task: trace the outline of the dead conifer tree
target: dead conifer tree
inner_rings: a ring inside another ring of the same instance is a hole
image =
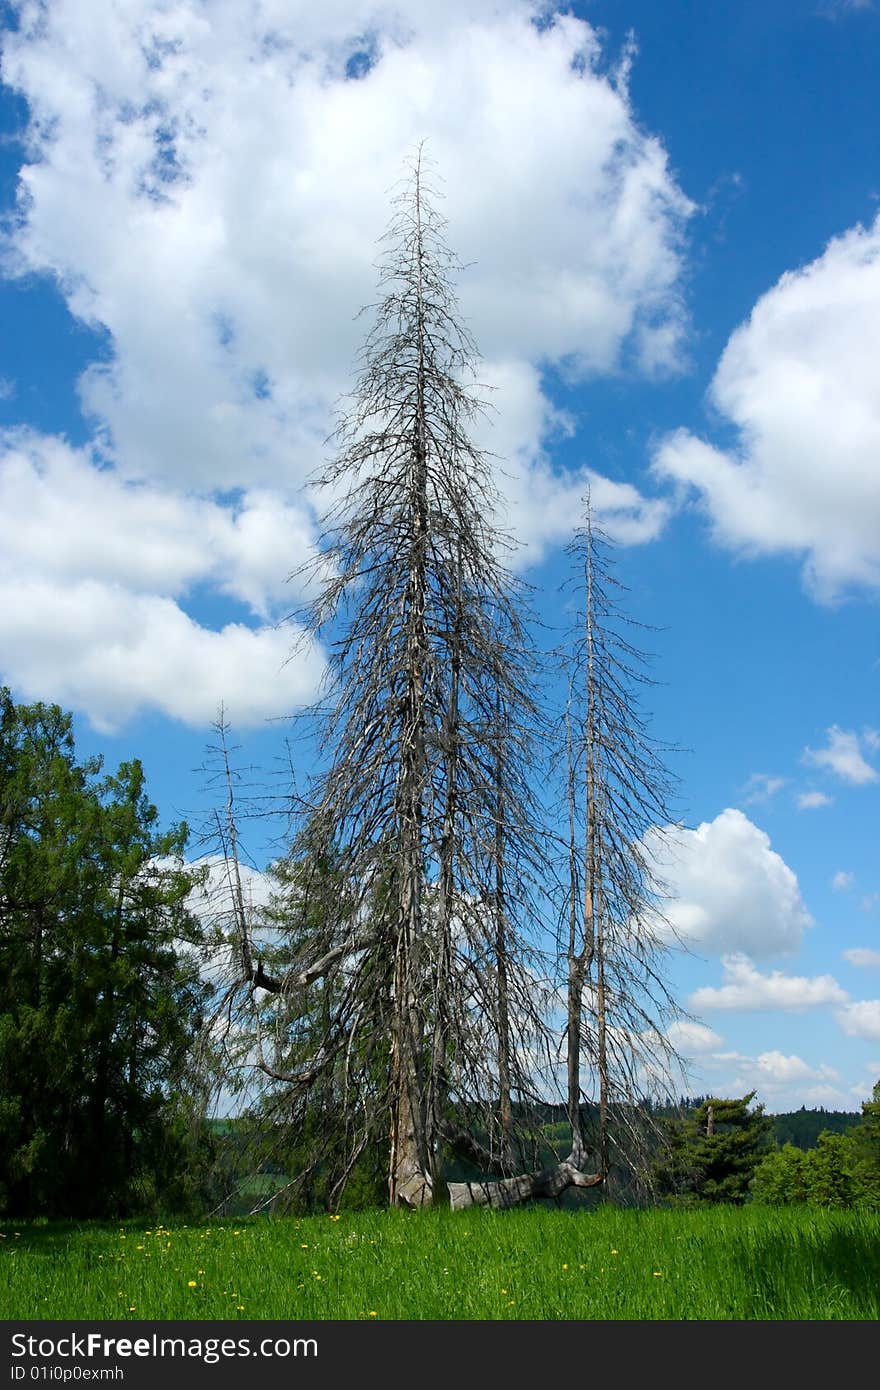
[[[642,689],[651,683],[644,654],[628,637],[639,626],[621,607],[623,587],[614,574],[609,540],[594,524],[588,495],[583,524],[568,547],[578,596],[577,613],[566,653],[568,699],[563,720],[569,836],[565,959],[567,1108],[576,1160],[587,1145],[583,1107],[590,1101],[597,1113],[599,1168],[607,1176],[612,1117],[615,1142],[627,1167],[638,1166],[645,1127],[640,1118],[640,1101],[649,1091],[668,1092],[679,1059],[667,1035],[669,1023],[681,1015],[661,973],[667,945],[658,906],[664,893],[643,845],[647,831],[671,823],[669,800],[672,785],[660,745],[652,738],[639,700]]]
[[[536,660],[527,636],[523,594],[503,563],[504,541],[492,522],[498,508],[489,461],[468,435],[483,406],[476,391],[474,346],[458,318],[451,278],[459,267],[446,242],[420,150],[395,208],[380,269],[381,292],[352,396],[335,433],[335,457],[316,482],[329,500],[308,630],[329,643],[328,690],[314,712],[326,769],[312,785],[285,877],[290,903],[320,903],[290,936],[291,956],[282,966],[284,939],[276,933],[270,961],[252,945],[239,950],[260,1070],[283,1090],[289,1117],[303,1116],[315,1092],[336,1095],[347,1133],[335,1149],[334,1201],[363,1153],[385,1143],[390,1202],[506,1205],[600,1182],[602,1173],[581,1171],[582,1150],[544,1169],[534,1165],[558,1038],[552,1022],[552,967],[542,951],[548,878],[547,839],[532,787],[539,716],[532,693]],[[466,1157],[481,1175],[473,1182],[446,1182],[448,1159]],[[321,1010],[309,1002],[315,987],[321,991]]]

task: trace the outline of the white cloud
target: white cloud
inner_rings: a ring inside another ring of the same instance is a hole
[[[314,553],[313,527],[302,507],[288,503],[279,493],[268,490],[246,491],[234,505],[222,505],[208,497],[185,493],[165,485],[127,482],[112,468],[99,469],[87,450],[74,450],[63,441],[20,430],[0,435],[0,574],[8,579],[30,575],[65,585],[86,578],[147,594],[184,595],[195,583],[206,583],[244,603],[263,619],[280,603],[292,604],[303,595],[288,583],[288,575]]]
[[[833,798],[825,793],[816,790],[812,790],[798,795],[796,801],[797,809],[801,810],[816,809],[828,806],[833,804]]]
[[[659,878],[669,892],[663,908],[667,922],[683,943],[709,953],[744,952],[756,959],[791,953],[799,948],[804,930],[813,922],[803,902],[795,874],[770,846],[770,838],[739,810],[728,808],[712,821],[700,824],[694,831],[673,827],[648,833],[645,846]]]
[[[880,400],[876,388],[875,362],[880,358],[880,216],[871,227],[855,227],[830,243],[821,257],[802,269],[788,273],[757,302],[747,322],[738,328],[725,347],[711,387],[711,404],[740,431],[738,447],[726,452],[682,429],[660,442],[653,462],[657,474],[698,492],[718,543],[748,555],[784,552],[805,556],[805,581],[816,596],[828,600],[849,586],[880,586],[880,495],[875,466],[880,448]]]
[[[506,459],[507,521],[534,559],[571,532],[587,481],[601,521],[616,538],[633,544],[658,535],[670,506],[591,473],[559,474],[547,460],[548,441],[571,425],[550,406],[540,373],[553,366],[571,377],[631,370],[654,374],[680,366],[684,325],[680,287],[684,228],[693,209],[671,175],[663,146],[638,123],[621,73],[608,73],[596,30],[570,14],[536,26],[546,7],[523,0],[453,0],[449,5],[373,0],[307,5],[304,0],[135,1],[98,9],[89,0],[24,5],[19,29],[4,36],[4,81],[27,98],[33,118],[17,223],[3,250],[6,270],[52,276],[74,316],[103,333],[108,350],[79,381],[83,408],[95,425],[94,450],[75,455],[58,441],[15,445],[6,461],[6,527],[22,577],[68,586],[120,587],[124,606],[137,594],[152,618],[138,639],[141,658],[119,682],[112,647],[97,625],[78,623],[85,649],[60,685],[51,678],[68,660],[55,623],[33,631],[21,669],[21,640],[6,649],[10,675],[21,687],[39,671],[50,680],[39,694],[72,700],[104,722],[151,703],[175,717],[195,718],[199,701],[181,693],[185,670],[168,667],[145,645],[162,637],[159,600],[176,599],[183,625],[193,585],[241,600],[263,624],[284,611],[283,582],[313,534],[303,487],[325,458],[336,399],[350,383],[366,324],[354,316],[376,297],[375,257],[403,160],[424,137],[444,183],[451,242],[469,268],[461,277],[461,310],[481,348],[499,412],[481,442]],[[231,634],[196,628],[201,658],[218,652],[218,677],[230,677]],[[347,81],[345,64],[360,51],[362,76]],[[263,708],[280,692],[274,676],[256,702]],[[276,645],[263,628],[252,640],[263,655]],[[158,694],[137,686],[138,672],[159,678]],[[226,698],[244,694],[239,676]]]
[[[726,1010],[749,1011],[780,1010],[787,1012],[800,1012],[813,1007],[846,1003],[848,996],[832,976],[826,975],[809,978],[786,975],[776,970],[766,975],[758,971],[744,954],[732,954],[721,957],[725,983],[720,988],[704,987],[697,990],[690,996],[689,1005],[695,1010]]]
[[[234,872],[232,863],[218,853],[210,853],[185,866],[197,873],[197,882],[187,898],[187,907],[200,921],[207,934],[207,941],[196,950],[185,947],[184,952],[193,962],[203,979],[218,989],[229,986],[237,976],[241,968],[234,902]],[[265,944],[273,937],[261,922],[261,911],[268,905],[275,886],[269,874],[258,870],[248,863],[241,850],[239,841],[238,875],[253,944]]]
[[[760,1083],[764,1088],[768,1085],[781,1086],[796,1082],[820,1079],[826,1082],[840,1081],[839,1075],[833,1068],[823,1065],[817,1071],[797,1055],[786,1055],[776,1049],[759,1054],[755,1063]]]
[[[683,1056],[701,1056],[714,1053],[722,1046],[722,1038],[713,1030],[705,1025],[695,1021],[681,1020],[670,1025],[666,1033],[666,1037],[675,1050]]]
[[[313,551],[310,522],[301,510],[268,491],[247,493],[232,507],[161,485],[128,483],[112,469],[97,469],[86,451],[21,430],[0,438],[0,645],[3,677],[29,699],[48,698],[87,712],[97,728],[113,730],[142,710],[153,709],[197,727],[211,723],[222,700],[240,728],[291,712],[314,695],[324,667],[320,652],[312,647],[287,664],[298,630],[269,621],[285,597],[290,608],[302,594],[284,581],[289,572]],[[198,584],[235,599],[251,609],[256,623],[228,622],[218,630],[203,626],[182,606]]]
[[[836,1012],[836,1017],[846,1035],[873,1041],[880,1041],[880,999],[851,1002]]]
[[[852,872],[840,870],[836,872],[831,881],[832,888],[836,891],[842,892],[846,891],[853,885],[855,876]]]
[[[755,773],[750,776],[743,790],[743,800],[745,804],[760,804],[768,801],[786,784],[787,778],[763,773]]]
[[[523,361],[486,362],[481,374],[490,391],[491,410],[473,431],[475,443],[499,457],[498,482],[502,505],[497,521],[502,532],[513,537],[522,549],[508,558],[517,566],[539,562],[549,546],[569,541],[574,527],[582,520],[584,499],[588,489],[595,519],[612,540],[624,545],[645,543],[659,536],[673,508],[666,499],[646,498],[631,484],[609,480],[586,467],[571,472],[554,467],[545,449],[549,439],[572,435],[574,427],[569,418],[552,408],[542,389],[539,368]]]
[[[837,1108],[842,1109],[848,1108],[848,1091],[839,1085],[833,1084],[820,1084],[805,1087],[802,1092],[801,1104],[814,1108],[819,1107],[829,1109]]]
[[[757,1091],[756,1100],[766,1105],[774,1113],[795,1109],[804,1104],[846,1107],[848,1097],[838,1070],[824,1063],[814,1067],[797,1054],[786,1054],[778,1050],[768,1050],[755,1057],[735,1052],[714,1054],[701,1059],[701,1065],[717,1075],[708,1088],[716,1095],[743,1095],[752,1091]]]
[[[146,0],[117,11],[100,36],[88,6],[70,1],[46,12],[40,29],[9,37],[5,79],[29,95],[40,120],[52,123],[22,179],[29,203],[15,246],[24,265],[58,275],[73,310],[112,334],[115,357],[83,383],[87,403],[108,423],[126,471],[186,478],[198,485],[273,484],[314,465],[336,395],[348,383],[363,330],[355,311],[375,298],[375,246],[388,218],[388,190],[400,177],[402,159],[425,135],[444,181],[452,239],[470,271],[462,281],[463,309],[489,364],[559,362],[570,370],[610,371],[647,326],[679,320],[680,229],[691,208],[675,186],[661,146],[638,129],[625,91],[597,71],[601,52],[591,26],[568,15],[540,31],[531,22],[533,6],[445,8],[362,5],[343,28],[333,11],[322,22],[311,7],[220,3],[208,23],[195,0],[168,7]],[[376,26],[375,64],[362,81],[344,81],[345,42]],[[163,38],[150,65],[150,34]],[[259,373],[269,393],[253,391]]]
[[[849,963],[857,967],[880,967],[880,951],[867,948],[852,948],[844,951],[843,956]]]
[[[829,770],[842,780],[852,785],[864,785],[877,781],[880,777],[876,769],[868,763],[861,752],[859,734],[853,731],[845,731],[835,725],[828,729],[828,746],[818,750],[804,749],[803,761]],[[863,741],[873,748],[870,738],[864,737]]]
[[[111,732],[143,710],[152,709],[197,728],[210,724],[222,702],[231,723],[240,727],[288,715],[313,695],[324,668],[320,653],[311,647],[296,663],[289,660],[294,631],[284,627],[252,628],[233,622],[216,631],[198,625],[170,598],[129,592],[111,584],[87,579],[65,586],[28,579],[0,581],[0,633],[6,670],[15,673],[16,684],[25,699],[51,697],[68,708],[86,709],[97,730]]]

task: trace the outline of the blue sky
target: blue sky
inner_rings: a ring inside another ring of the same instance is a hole
[[[577,502],[588,480],[638,618],[654,625],[653,731],[686,750],[672,758],[681,781],[671,917],[692,947],[670,964],[674,990],[700,1021],[676,1036],[691,1065],[690,1092],[757,1093],[771,1111],[804,1105],[856,1109],[880,1075],[880,884],[876,848],[880,753],[880,389],[880,7],[867,0],[738,0],[737,4],[598,0],[560,13],[520,0],[305,5],[284,0],[33,0],[5,6],[0,123],[0,676],[22,700],[54,700],[74,712],[80,751],[141,757],[162,816],[198,819],[206,799],[197,770],[221,699],[245,761],[278,768],[287,715],[310,697],[321,671],[321,652],[287,663],[292,631],[279,623],[299,597],[286,578],[316,542],[314,502],[305,481],[318,463],[365,326],[354,314],[374,297],[376,244],[388,218],[388,193],[414,144],[425,138],[444,181],[450,239],[465,265],[459,300],[481,350],[496,413],[481,442],[504,458],[505,522],[522,543],[516,563],[541,596],[554,594]],[[250,845],[258,869],[269,854],[266,828],[254,825]]]

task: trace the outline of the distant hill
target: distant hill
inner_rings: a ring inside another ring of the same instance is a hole
[[[819,1134],[826,1130],[835,1133],[845,1133],[862,1120],[861,1109],[857,1112],[831,1111],[822,1108],[810,1110],[802,1107],[796,1111],[770,1116],[772,1123],[771,1136],[780,1146],[789,1143],[800,1149],[805,1150],[815,1147]]]

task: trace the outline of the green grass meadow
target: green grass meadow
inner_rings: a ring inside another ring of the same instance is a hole
[[[538,1209],[472,1213],[381,1211],[304,1218],[227,1220],[193,1225],[5,1223],[0,1227],[0,1316],[5,1320],[55,1319],[432,1320],[874,1320],[880,1312],[880,1213],[760,1207],[633,1211],[608,1207],[590,1210]]]

